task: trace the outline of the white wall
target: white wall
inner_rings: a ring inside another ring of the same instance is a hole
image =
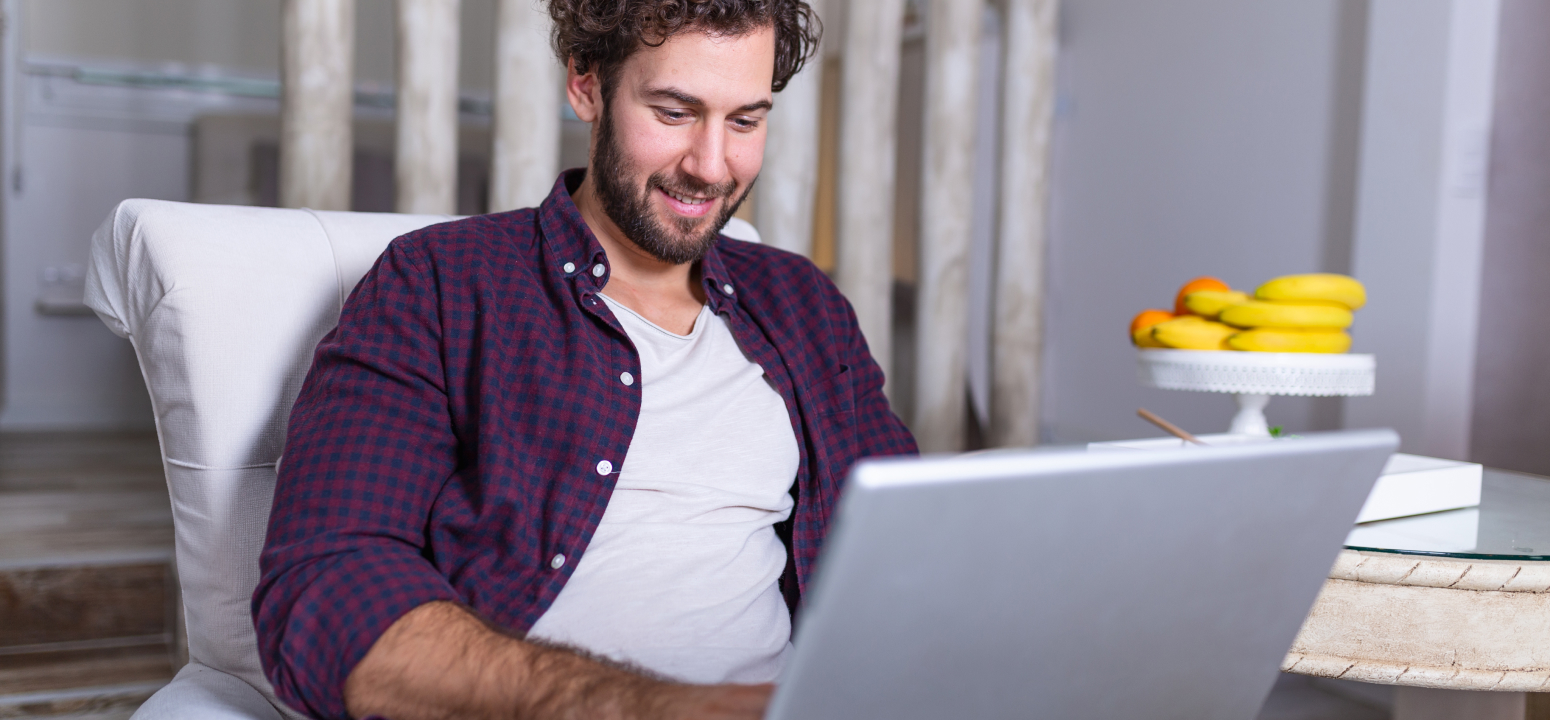
[[[1146,407],[1195,432],[1224,431],[1234,410],[1230,396],[1146,389],[1139,386],[1125,327],[1134,314],[1147,307],[1170,307],[1178,285],[1197,275],[1215,275],[1244,290],[1279,274],[1347,269],[1366,3],[1349,0],[1247,3],[1240,0],[1069,0],[1063,4],[1052,191],[1052,225],[1046,317],[1045,441],[1074,442],[1161,434],[1135,416],[1136,407]],[[1338,401],[1276,398],[1266,410],[1271,423],[1301,431],[1338,426]]]
[[[1354,272],[1369,288],[1370,306],[1360,312],[1354,350],[1377,355],[1378,371],[1375,396],[1347,400],[1346,421],[1350,427],[1388,426],[1399,431],[1406,452],[1460,459],[1468,458],[1472,417],[1476,345],[1499,6],[1497,0],[1374,0],[1369,44]]]
[[[1545,131],[1550,125],[1550,4],[1539,0],[1509,0],[1502,3],[1500,51],[1497,72],[1487,218],[1482,263],[1482,282],[1470,459],[1495,467],[1550,476],[1550,358],[1550,284],[1544,281],[1550,261],[1550,134]]]
[[[1046,437],[1057,442],[1157,434],[1131,415],[1143,405],[1194,431],[1224,429],[1233,406],[1227,397],[1137,388],[1122,326],[1141,307],[1166,307],[1177,284],[1194,275],[1214,274],[1245,290],[1278,274],[1315,271],[1351,272],[1368,285],[1370,305],[1357,314],[1354,349],[1378,357],[1377,394],[1345,400],[1274,399],[1267,412],[1271,422],[1296,430],[1386,426],[1398,429],[1408,452],[1462,458],[1469,456],[1496,47],[1499,0],[1322,0],[1293,3],[1245,3],[1232,0],[1068,0],[1061,49],[1062,98],[1057,123],[1049,313]]]

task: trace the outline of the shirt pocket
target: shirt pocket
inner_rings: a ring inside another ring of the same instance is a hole
[[[854,416],[855,404],[853,382],[854,374],[847,365],[841,365],[837,374],[815,382],[810,387],[809,392],[816,417],[832,417],[845,415]]]

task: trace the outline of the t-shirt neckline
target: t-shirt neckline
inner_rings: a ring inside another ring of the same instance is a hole
[[[702,304],[700,311],[689,334],[685,335],[674,333],[656,324],[631,308],[602,293],[598,293],[610,307],[616,311],[623,310],[647,326],[671,338],[679,340],[692,340],[701,335],[706,324],[705,319],[709,309],[709,303]]]

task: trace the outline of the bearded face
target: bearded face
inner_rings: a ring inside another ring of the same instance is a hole
[[[602,209],[628,239],[643,251],[663,262],[675,265],[696,262],[715,244],[719,233],[751,191],[753,182],[739,190],[736,181],[729,177],[721,183],[707,184],[679,170],[644,173],[624,149],[613,121],[610,102],[605,100],[598,122],[597,139],[593,157],[593,184]],[[714,205],[698,217],[673,212],[672,205],[697,206],[706,203]]]

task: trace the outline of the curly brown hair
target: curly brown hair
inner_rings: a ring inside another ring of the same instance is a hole
[[[720,36],[738,36],[762,27],[774,27],[776,47],[772,90],[778,93],[815,53],[823,30],[817,15],[804,0],[546,0],[552,23],[552,44],[562,62],[573,61],[578,74],[597,70],[606,96],[610,91],[620,65],[642,46],[660,46],[673,34],[692,29]]]

